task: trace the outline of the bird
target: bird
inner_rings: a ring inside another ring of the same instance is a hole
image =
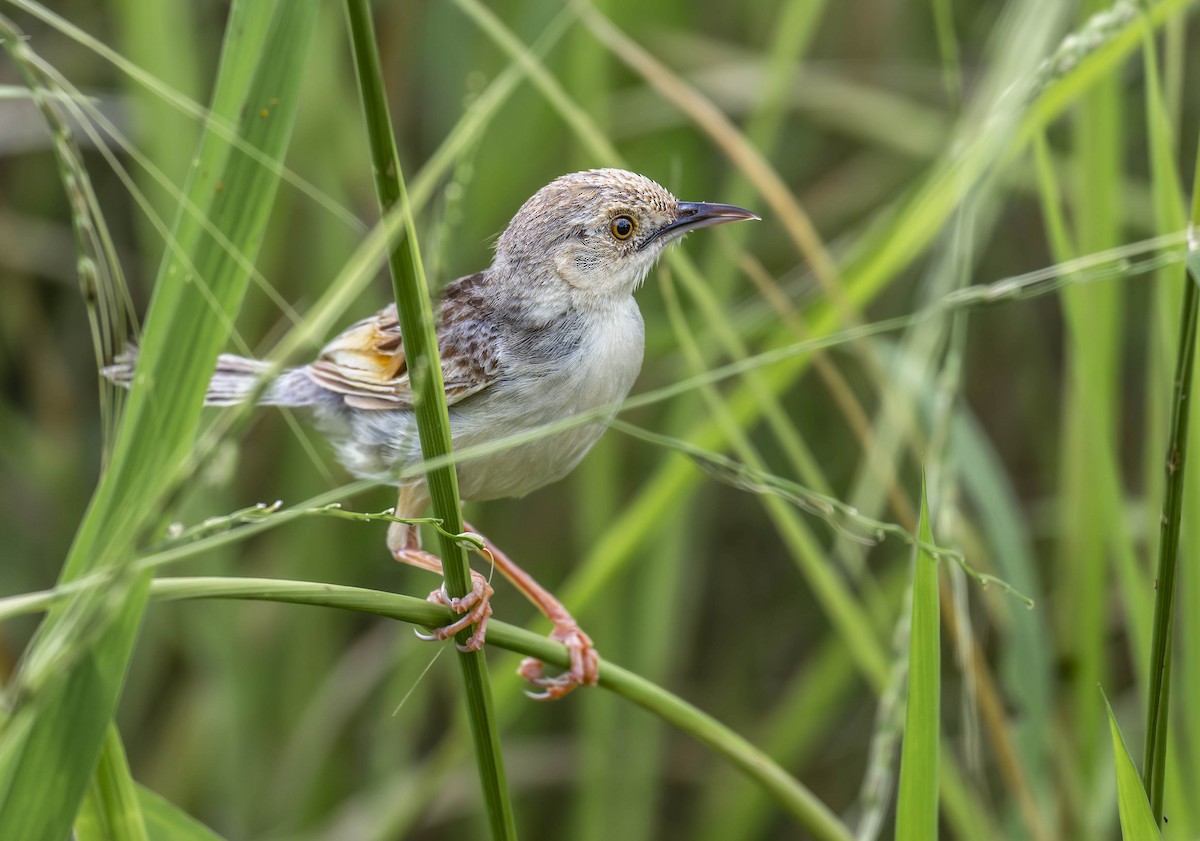
[[[609,408],[608,416],[514,446],[497,448],[455,465],[464,502],[522,496],[566,476],[596,442],[639,374],[644,354],[644,322],[634,295],[666,248],[696,229],[760,217],[746,209],[728,204],[681,201],[648,176],[609,167],[562,175],[539,190],[521,206],[498,238],[490,267],[446,284],[437,307],[437,345],[444,379],[454,450],[496,441],[583,413]],[[399,487],[396,519],[420,518],[430,502],[425,476],[398,478],[403,468],[422,462],[412,386],[395,304],[350,326],[326,345],[313,362],[284,371],[271,383],[269,363],[228,354],[219,356],[204,402],[225,407],[256,397],[260,404],[309,409],[351,475]],[[559,601],[468,522],[466,529],[480,535],[487,558],[552,621],[551,638],[565,645],[570,656],[567,672],[546,677],[542,662],[528,657],[518,669],[540,699],[558,699],[580,686],[598,682],[600,659],[590,638]],[[481,573],[472,569],[472,590],[463,598],[451,598],[442,585],[428,600],[448,606],[459,618],[423,638],[445,640],[474,625],[464,650],[477,650],[484,644],[493,590]],[[422,549],[417,526],[393,521],[386,544],[396,560],[442,575],[441,559]],[[135,348],[101,371],[112,382],[127,387],[134,381]]]

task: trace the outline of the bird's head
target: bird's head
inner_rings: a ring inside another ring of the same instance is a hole
[[[566,283],[578,295],[597,302],[626,298],[641,283],[666,246],[695,229],[735,221],[760,218],[747,210],[729,205],[678,201],[669,191],[643,175],[616,169],[599,169],[564,175],[537,192],[519,210],[497,242],[496,264],[535,283],[552,276]]]

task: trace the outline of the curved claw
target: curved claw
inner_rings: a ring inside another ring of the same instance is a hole
[[[431,592],[427,600],[436,604],[441,604],[448,607],[457,614],[462,614],[458,619],[427,634],[415,629],[413,630],[419,638],[426,641],[441,641],[449,639],[472,625],[477,626],[474,632],[465,644],[455,644],[460,651],[466,652],[479,650],[484,644],[488,619],[493,613],[489,600],[494,591],[484,577],[476,571],[472,571],[472,591],[461,598],[448,596],[444,582],[440,588]]]
[[[526,695],[535,700],[556,700],[562,698],[581,685],[595,685],[599,678],[599,657],[589,637],[575,623],[559,625],[550,635],[550,639],[563,643],[568,649],[570,666],[566,672],[550,677],[543,676],[544,663],[534,658],[525,658],[518,669],[518,674],[526,681],[544,690],[540,692],[526,691]]]

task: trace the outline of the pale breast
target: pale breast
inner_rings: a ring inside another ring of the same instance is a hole
[[[527,367],[452,412],[452,427],[456,449],[499,443],[503,438],[537,429],[559,420],[618,404],[629,393],[640,371],[644,346],[644,325],[636,304],[630,297],[625,305],[608,312],[590,314],[577,325],[578,334],[564,338],[562,345],[570,349],[561,357]],[[570,473],[603,432],[612,411],[591,423],[539,438],[529,443],[501,449],[459,466],[460,489],[464,498],[477,500],[521,496]]]

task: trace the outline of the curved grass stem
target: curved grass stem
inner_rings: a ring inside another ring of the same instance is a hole
[[[704,712],[679,697],[614,663],[602,662],[599,685],[631,701],[709,746],[761,786],[818,841],[850,841],[851,833],[816,796],[758,748]],[[226,599],[261,600],[322,606],[373,614],[429,627],[445,625],[452,615],[447,608],[412,597],[359,588],[315,582],[268,579],[201,577],[156,578],[151,589],[152,598],[162,601],[222,598]],[[492,618],[488,626],[488,644],[566,668],[569,664],[566,647],[534,633]]]

